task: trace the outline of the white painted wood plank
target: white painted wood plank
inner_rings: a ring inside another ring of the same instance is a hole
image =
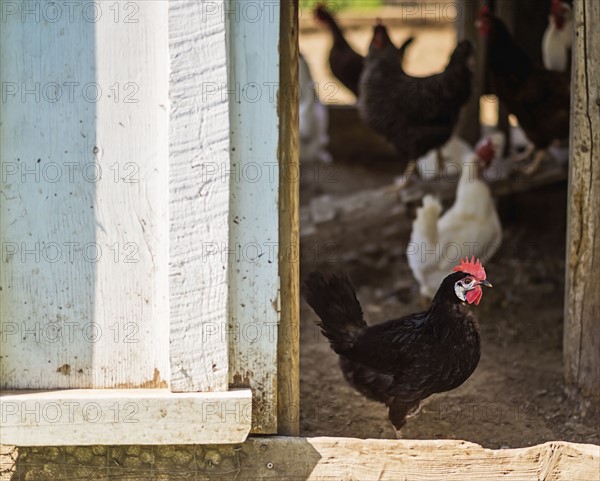
[[[244,442],[250,430],[251,420],[251,390],[237,390],[221,393],[173,393],[166,389],[111,389],[107,390],[71,390],[40,392],[3,392],[0,396],[0,418],[2,422],[2,443],[23,446],[98,445],[116,445],[133,444],[137,445],[184,444],[226,444]]]
[[[0,317],[2,325],[0,372],[3,388],[163,387],[169,379],[168,340],[168,71],[169,67],[167,5],[166,1],[121,3],[75,2],[68,8],[58,2],[13,2],[17,12],[4,14],[0,31],[0,83],[3,89],[0,153],[2,180],[0,195]]]
[[[226,174],[229,170],[229,114],[227,97],[216,92],[227,80],[224,15],[206,13],[206,7],[217,7],[219,3],[182,0],[169,3],[171,67],[170,185],[171,261],[171,321],[170,344],[172,391],[226,391],[228,387],[227,304],[227,261],[225,252],[229,241],[229,181]]]
[[[253,433],[275,433],[277,429],[276,381],[277,377],[277,324],[279,320],[279,212],[278,207],[279,185],[279,169],[277,155],[279,124],[277,108],[279,86],[279,46],[280,6],[273,3],[267,8],[246,11],[244,2],[233,2],[230,7],[240,14],[227,16],[229,72],[228,95],[230,108],[231,156],[232,161],[229,251],[229,324],[230,340],[229,381],[236,387],[251,387],[253,391]],[[293,92],[288,92],[278,101],[293,101]]]

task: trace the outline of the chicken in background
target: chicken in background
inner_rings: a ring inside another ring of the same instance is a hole
[[[423,199],[423,206],[417,210],[406,254],[409,266],[420,287],[420,294],[427,299],[432,299],[444,278],[452,271],[456,259],[473,255],[485,263],[497,252],[502,240],[502,228],[489,187],[482,179],[482,173],[494,160],[495,152],[502,152],[505,137],[500,132],[494,135],[495,146],[491,138],[486,140],[464,161],[454,204],[440,217],[442,210],[441,203],[431,195],[426,195]]]
[[[344,36],[342,31],[334,18],[324,5],[318,5],[315,10],[315,16],[317,20],[327,25],[332,33],[333,39],[333,44],[329,54],[329,66],[334,76],[348,89],[358,96],[358,87],[360,75],[363,68],[364,57],[356,52],[349,44]]]
[[[552,0],[548,26],[544,34],[542,42],[542,48],[543,62],[546,69],[554,71],[563,72],[567,71],[570,66],[571,51],[573,35],[573,14],[571,4],[560,0]]]
[[[457,136],[453,136],[442,148],[432,150],[425,155],[418,159],[416,166],[417,172],[420,178],[425,181],[429,181],[436,180],[440,178],[450,178],[454,173],[461,172],[463,163],[465,158],[473,154],[473,147]],[[440,170],[440,155],[443,160],[443,168]]]
[[[300,94],[299,109],[300,159],[301,162],[310,162],[319,161],[327,163],[332,161],[330,153],[326,150],[329,141],[328,130],[328,112],[326,107],[319,100],[315,83],[312,78],[308,65],[304,58],[300,53],[299,58],[299,90]]]
[[[472,88],[472,71],[470,67],[473,49],[469,41],[461,41],[455,49],[445,70],[441,73],[426,77],[414,77],[407,74],[398,60],[398,50],[391,41],[383,25],[376,25],[363,72],[361,76],[359,98],[359,111],[364,122],[394,145],[401,161],[407,163],[403,181],[397,185],[399,189],[406,183],[414,171],[417,159],[433,149],[438,149],[449,140],[458,120],[461,109],[471,96]],[[438,151],[438,162],[442,164],[442,156]]]
[[[327,25],[332,33],[333,39],[333,45],[330,51],[328,60],[331,71],[336,78],[357,97],[359,96],[359,85],[360,77],[364,67],[365,58],[361,55],[354,51],[345,38],[339,26],[333,17],[323,5],[318,5],[315,10],[315,17],[321,22]],[[411,36],[397,49],[397,60],[402,63],[405,51],[415,38]]]
[[[477,366],[480,358],[480,340],[477,321],[471,305],[478,305],[482,297],[482,286],[491,287],[481,262],[463,261],[443,280],[429,308],[425,311],[371,326],[365,322],[360,304],[347,276],[333,276],[327,279],[320,272],[312,272],[305,284],[305,298],[320,319],[319,325],[339,358],[340,366],[345,380],[364,396],[388,406],[390,420],[398,432],[406,423],[406,418],[418,411],[421,401],[433,394],[457,388],[469,378]]]
[[[477,24],[481,36],[487,39],[487,65],[492,86],[494,92],[511,113],[517,117],[519,124],[532,145],[523,153],[513,158],[515,162],[527,161],[533,157],[533,162],[523,171],[528,175],[532,175],[537,171],[549,148],[554,142],[567,139],[569,134],[570,114],[570,75],[565,72],[556,72],[547,70],[540,65],[536,65],[513,39],[503,22],[490,11],[489,7],[485,6],[480,11]]]

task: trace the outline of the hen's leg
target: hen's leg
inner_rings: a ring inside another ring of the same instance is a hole
[[[535,151],[535,147],[533,144],[529,144],[526,149],[522,152],[511,156],[511,160],[516,163],[524,162],[525,161],[529,160],[534,153]]]
[[[406,420],[416,416],[421,410],[422,404],[420,403],[415,406],[415,404],[409,405],[408,411],[405,416],[402,426],[406,425]],[[402,433],[401,428],[395,428],[396,439],[405,439]],[[391,406],[390,409],[390,419],[392,419],[391,416]]]
[[[536,152],[532,162],[527,167],[523,169],[523,173],[528,176],[533,176],[539,169],[544,158],[546,154],[546,150],[540,150]]]
[[[396,431],[396,437],[401,436],[399,432],[406,423],[406,418],[418,413],[419,408],[419,404],[403,402],[394,397],[389,404],[389,418],[393,425]]]
[[[402,176],[397,178],[395,182],[396,190],[400,190],[407,186],[411,177],[415,173],[416,165],[416,160],[411,160],[407,166]]]
[[[441,148],[437,148],[436,151],[436,163],[437,173],[440,177],[443,173],[444,169],[444,158],[442,154]]]

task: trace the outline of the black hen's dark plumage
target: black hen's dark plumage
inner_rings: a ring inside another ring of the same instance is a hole
[[[329,62],[330,68],[334,76],[340,80],[344,85],[356,95],[358,95],[358,84],[361,72],[363,67],[364,57],[356,52],[348,43],[336,21],[323,5],[318,5],[315,12],[317,19],[326,24],[332,32],[333,40],[333,45],[329,55]]]
[[[359,95],[359,81],[364,65],[364,57],[355,51],[347,41],[342,31],[331,13],[322,5],[318,5],[315,10],[315,15],[317,19],[327,25],[331,32],[333,37],[333,44],[328,59],[330,68],[334,76],[347,88],[354,93],[355,97]],[[415,38],[409,37],[398,50],[396,56],[397,60],[402,62],[405,51],[408,46]]]
[[[519,45],[515,42],[504,23],[486,9],[480,16],[482,34],[487,38],[487,63],[492,89],[512,114],[516,116],[528,139],[539,149],[545,149],[555,140],[563,140],[568,137],[570,118],[570,73],[545,70],[543,66],[533,62]]]
[[[455,49],[445,70],[438,74],[426,77],[414,77],[407,74],[397,60],[397,53],[386,32],[377,25],[360,81],[359,106],[361,117],[364,122],[394,145],[402,162],[414,161],[431,150],[440,147],[449,140],[457,123],[461,109],[470,97],[472,89],[472,72],[469,66],[469,60],[472,54],[472,45],[467,41],[460,42]]]
[[[461,272],[450,274],[442,283],[428,310],[368,327],[364,319],[361,308],[350,282],[346,276],[333,276],[327,279],[320,273],[316,272],[311,274],[305,284],[305,298],[321,320],[319,324],[324,335],[329,339],[332,349],[340,356],[340,365],[346,381],[366,397],[385,404],[389,409],[389,417],[397,430],[405,424],[407,415],[418,407],[421,401],[434,393],[448,391],[461,385],[474,372],[480,357],[480,339],[477,330],[477,322],[468,305],[458,299],[454,292],[454,283],[468,275]]]

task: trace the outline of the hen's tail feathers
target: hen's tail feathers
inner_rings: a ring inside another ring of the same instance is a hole
[[[321,320],[318,324],[324,334],[329,340],[334,351],[340,354],[351,348],[356,338],[367,325],[364,320],[362,310],[349,279],[346,275],[334,275],[326,279],[321,272],[312,272],[305,284],[305,299]]]
[[[398,55],[401,63],[404,59],[404,55],[405,57],[406,50],[412,43],[415,39],[416,38],[412,36],[408,38],[407,38],[403,43],[398,49]]]
[[[438,240],[438,233],[437,224],[442,210],[442,206],[439,200],[430,195],[426,195],[423,199],[423,206],[417,210],[416,218],[413,223],[413,231],[430,243],[436,243]]]
[[[328,10],[325,5],[319,4],[315,9],[315,13],[316,19],[322,22],[327,24],[331,27],[338,32],[339,28],[336,21],[333,16]]]

